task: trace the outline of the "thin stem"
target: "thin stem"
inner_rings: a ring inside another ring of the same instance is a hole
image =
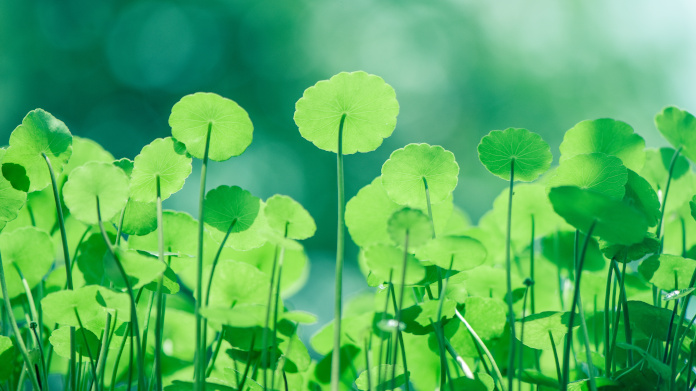
[[[506,280],[507,294],[506,298],[508,307],[508,321],[510,328],[509,357],[508,358],[508,389],[513,390],[513,380],[515,376],[515,353],[516,347],[515,317],[513,307],[512,282],[511,269],[511,251],[510,247],[511,237],[512,207],[513,191],[514,177],[515,159],[512,157],[510,165],[510,174],[507,219],[505,252],[506,258]]]
[[[611,377],[611,357],[609,353],[612,350],[610,344],[610,311],[613,311],[613,308],[610,308],[610,301],[611,289],[613,273],[613,267],[608,267],[608,273],[605,292],[604,315],[604,345],[605,367],[605,376]]]
[[[366,336],[364,343],[365,361],[366,365],[367,381],[367,391],[372,391],[371,367],[370,364],[370,346],[369,342],[370,340],[370,336]]]
[[[566,343],[564,347],[563,370],[562,391],[567,391],[569,380],[570,349],[572,344],[572,334],[576,310],[578,305],[580,294],[580,284],[585,256],[589,242],[596,224],[596,220],[594,220],[590,226],[586,235],[580,257],[576,265],[574,294],[571,306]],[[590,384],[593,391],[596,391],[596,385],[594,381],[594,375],[590,372]],[[591,356],[588,354],[588,363],[591,362]]]
[[[432,237],[435,238],[436,236],[431,204],[428,184],[426,179],[423,175],[422,179],[424,186],[427,208],[428,216],[430,221],[432,232]]]
[[[341,324],[342,302],[342,279],[344,258],[345,236],[345,225],[344,221],[345,207],[345,191],[343,161],[343,130],[347,113],[343,113],[340,120],[338,134],[337,161],[338,214],[337,233],[336,263],[335,282],[334,328],[331,377],[331,391],[339,391],[340,375],[340,370]]]
[[[162,293],[164,273],[158,279],[156,295],[156,299],[157,303],[156,307],[155,330],[154,372],[155,382],[155,391],[162,391],[163,387],[162,380],[162,365],[161,361],[162,351],[162,332],[164,317],[163,293]],[[164,240],[163,213],[161,191],[161,180],[159,175],[156,175],[156,204],[158,239],[158,257],[160,262],[166,267],[166,263],[164,257]]]
[[[42,367],[41,372],[41,376],[37,376],[41,386],[45,384],[46,390],[47,391],[49,390],[48,373],[43,347],[43,344],[38,332],[37,331],[38,324],[35,322],[30,322],[29,326],[34,336],[36,344],[38,348]],[[41,378],[45,379],[43,383],[41,383]]]
[[[204,221],[204,201],[205,197],[208,159],[210,142],[212,127],[212,122],[209,122],[207,132],[204,153],[201,170],[201,179],[199,197],[198,243],[197,260],[197,278],[195,307],[194,311],[196,328],[195,329],[194,379],[194,391],[203,391],[205,388],[205,367],[206,359],[205,355],[206,341],[202,340],[202,320],[200,310],[202,299],[203,257]]]
[[[89,360],[93,375],[94,382],[97,382],[98,377],[97,372],[97,368],[94,359],[94,357],[89,346],[86,335],[85,329],[80,317],[76,308],[73,308],[73,310],[79,325],[85,346],[85,348],[87,351]]]
[[[396,335],[397,339],[401,339],[401,332],[400,328],[401,320],[401,312],[403,304],[405,285],[407,267],[409,240],[409,230],[406,230],[404,242],[404,254],[402,266],[401,287],[398,306],[395,309],[395,318],[397,326],[396,329]],[[397,356],[399,343],[395,343],[394,348],[394,365],[392,368],[392,389],[395,389],[395,380]],[[406,390],[408,391],[409,388],[408,383],[408,376],[405,351],[402,347],[403,358],[403,362],[405,370],[404,372],[406,377],[405,384]]]
[[[218,335],[215,342],[215,347],[213,350],[213,354],[211,360],[211,361],[208,366],[206,372],[206,378],[209,377],[212,372],[214,368],[215,362],[221,348],[223,339],[224,333],[226,329],[223,328],[221,332]]]
[[[530,289],[530,309],[532,315],[536,314],[535,288],[535,230],[535,219],[534,214],[530,215],[531,223],[530,253],[530,278],[532,282]]]
[[[238,391],[243,391],[251,365],[251,359],[252,353],[254,349],[255,343],[255,338],[256,334],[254,333],[253,332],[250,343],[250,347],[248,351],[248,355],[246,364],[245,369],[240,382],[239,385]],[[265,347],[261,347],[264,348],[265,350]]]
[[[524,357],[523,342],[525,326],[526,322],[522,321],[521,326],[520,339],[519,337],[520,345],[520,349],[518,370],[522,371],[524,364]],[[526,311],[528,295],[530,288],[534,284],[529,283],[526,287],[523,298],[523,303],[522,318],[524,318]],[[522,390],[522,381],[521,376],[518,376],[518,390]]]
[[[281,245],[281,249],[278,264],[278,274],[276,279],[275,296],[273,306],[274,304],[273,317],[273,348],[271,351],[271,363],[276,363],[276,356],[275,358],[277,343],[277,333],[278,317],[280,298],[281,284],[283,265],[284,261],[285,247]],[[274,389],[275,381],[275,371],[274,375],[271,379],[271,389]],[[284,238],[287,238],[287,231],[289,222],[286,222],[284,236]]]
[[[507,391],[503,382],[503,377],[491,353],[487,348],[485,344],[480,338],[475,331],[466,320],[459,311],[455,307],[455,314],[466,327],[478,346],[483,350],[485,354],[488,358],[494,370],[496,375],[496,379],[499,383],[502,391]]]
[[[50,176],[60,231],[66,272],[67,289],[73,290],[73,284],[71,266],[71,260],[68,245],[64,218],[58,189],[55,174],[50,160],[46,154],[42,151],[42,155],[45,159]],[[71,349],[70,354],[69,372],[70,374],[69,380],[70,382],[68,388],[74,388],[76,384],[76,376],[75,371],[76,367],[74,327],[70,327],[70,345]]]
[[[629,316],[627,295],[626,294],[625,285],[626,261],[625,259],[622,265],[622,270],[620,273],[618,267],[616,260],[613,260],[612,265],[614,269],[619,286],[619,303],[621,306],[624,320],[625,340],[627,344],[632,345],[632,333]],[[633,351],[629,349],[628,353],[629,365],[633,365],[634,361]]]
[[[552,347],[554,357],[557,376],[558,381],[561,382],[562,380],[562,375],[561,368],[559,363],[559,359],[555,342],[552,335],[551,330],[548,330],[548,333],[549,337]]]
[[[107,248],[118,268],[127,290],[127,292],[130,298],[130,321],[132,325],[132,331],[135,336],[137,343],[137,355],[138,377],[138,390],[145,390],[144,361],[143,354],[140,348],[141,344],[135,299],[130,281],[126,272],[116,254],[112,244],[106,233],[101,216],[99,198],[97,195],[96,201],[98,224],[104,240],[107,245]]]
[[[276,246],[273,259],[271,273],[267,302],[266,314],[262,336],[262,346],[264,347],[261,353],[261,361],[264,366],[262,376],[263,386],[266,390],[267,382],[268,355],[269,355],[268,349],[265,348],[268,344],[269,331],[271,311],[272,305],[274,284],[276,276],[277,263],[280,249]]]
[[[671,160],[668,172],[668,177],[661,205],[660,218],[656,230],[656,235],[658,239],[661,238],[665,210],[668,193],[669,191],[675,165],[675,164],[682,149],[681,145],[674,153]]]

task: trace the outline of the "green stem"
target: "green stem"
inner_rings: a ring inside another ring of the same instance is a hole
[[[162,380],[162,333],[165,309],[163,303],[163,294],[162,290],[163,286],[164,275],[161,275],[158,280],[156,295],[156,299],[157,303],[156,307],[155,332],[154,370],[155,386],[155,391],[162,391],[163,387]],[[156,174],[156,199],[157,203],[156,207],[157,217],[158,243],[158,254],[160,262],[167,267],[164,257],[164,240],[163,213],[161,191],[161,183],[160,176]]]
[[[530,215],[531,221],[531,227],[530,250],[530,278],[532,283],[530,289],[530,309],[532,315],[536,314],[535,287],[535,229],[535,219],[534,214]]]
[[[199,195],[198,247],[197,256],[197,278],[195,307],[194,311],[196,328],[195,329],[194,379],[194,391],[203,391],[205,388],[205,367],[206,359],[205,355],[206,345],[206,341],[202,340],[202,320],[200,312],[201,304],[203,298],[202,293],[204,232],[204,201],[205,197],[208,159],[212,126],[212,122],[209,121],[201,170],[201,179]]]
[[[520,340],[520,350],[518,366],[518,370],[521,371],[523,370],[524,362],[524,357],[523,342],[525,327],[526,322],[522,321],[519,342]],[[528,283],[524,292],[523,301],[522,318],[524,318],[526,311],[528,295],[530,288],[534,284]],[[522,381],[521,376],[518,376],[518,390],[522,390]],[[524,282],[527,283],[527,281]]]
[[[507,217],[506,240],[505,244],[506,266],[506,288],[507,294],[506,299],[508,307],[508,321],[510,328],[509,357],[508,358],[508,389],[513,390],[513,380],[515,376],[515,353],[516,347],[515,316],[513,308],[512,282],[511,269],[511,232],[513,191],[514,177],[515,159],[512,157],[510,167],[510,174]]]
[[[42,155],[45,159],[50,176],[60,231],[66,272],[67,289],[73,290],[73,285],[70,256],[68,245],[64,218],[58,189],[55,174],[50,160],[46,154],[42,151]],[[75,368],[76,370],[75,343],[74,328],[70,327],[70,344],[71,348],[69,368],[70,378],[69,388],[74,388],[76,379]]]
[[[427,207],[427,211],[431,226],[432,232],[432,237],[435,238],[436,236],[433,217],[432,212],[432,208],[430,199],[429,188],[426,178],[423,175],[422,179],[424,186]]]
[[[605,376],[611,377],[611,357],[609,353],[613,350],[610,345],[610,311],[613,311],[613,308],[610,308],[610,301],[611,289],[613,273],[613,267],[608,267],[608,273],[605,293],[604,316],[604,344],[605,366]]]
[[[76,308],[73,308],[73,310],[80,328],[84,344],[85,342],[85,348],[87,351],[89,360],[93,375],[93,380],[95,384],[98,378],[97,369],[95,361],[87,340],[84,326]]]
[[[401,334],[400,326],[401,322],[401,311],[403,306],[404,292],[406,288],[405,283],[407,267],[409,239],[409,230],[406,230],[404,244],[404,254],[402,267],[401,286],[398,305],[395,309],[395,318],[397,326],[396,331],[397,341],[402,338],[400,334]],[[394,357],[394,365],[392,368],[392,390],[395,386],[396,368],[397,356],[399,344],[395,342],[393,355]],[[406,359],[406,354],[403,348],[402,348],[404,371],[406,377],[405,384],[406,391],[410,390],[408,384],[409,383]]]
[[[215,348],[213,350],[213,354],[211,360],[211,361],[208,366],[206,372],[206,378],[209,377],[212,372],[214,368],[215,362],[217,358],[222,345],[223,338],[225,330],[224,327],[219,334],[216,340]]]
[[[127,274],[116,254],[112,244],[104,228],[103,222],[101,217],[99,197],[97,195],[96,200],[97,214],[99,227],[108,250],[118,268],[127,290],[130,300],[130,321],[132,325],[132,331],[135,336],[137,343],[137,355],[138,377],[138,390],[145,390],[145,380],[144,369],[145,367],[143,353],[140,348],[141,345],[135,297]]]
[[[341,326],[342,300],[342,279],[344,258],[345,236],[345,225],[344,221],[345,207],[345,193],[343,159],[343,133],[346,116],[344,112],[340,119],[338,135],[337,162],[338,213],[337,234],[335,282],[334,327],[331,378],[331,391],[339,391],[340,375],[340,368]]]
[[[390,292],[393,287],[392,282],[393,269],[390,269],[388,282],[386,294],[385,303],[383,314],[383,319],[388,316],[389,300],[391,295]],[[381,335],[379,335],[380,340],[380,344],[377,364],[380,368],[382,361],[384,346],[383,339]],[[382,380],[382,370],[378,370],[378,374],[377,385],[381,384]]]
[[[365,361],[367,377],[367,391],[372,391],[371,367],[370,364],[370,345],[369,347],[370,336],[366,336],[364,343]]]
[[[251,338],[250,345],[248,352],[247,363],[246,361],[245,369],[240,382],[239,385],[238,391],[243,391],[251,366],[251,359],[252,353],[254,349],[255,343],[255,338],[256,334],[254,333],[253,333]],[[265,347],[261,347],[264,348],[265,350]]]
[[[273,348],[271,351],[271,363],[275,363],[276,359],[275,354],[277,346],[277,340],[278,310],[280,299],[281,282],[285,251],[285,247],[281,245],[280,255],[278,259],[278,273],[275,284],[276,284],[275,291],[273,318]],[[283,239],[287,238],[287,234],[289,222],[286,222]],[[275,371],[271,379],[271,389],[274,389],[275,381]]]
[[[590,226],[585,238],[581,254],[578,262],[576,262],[574,295],[571,305],[571,309],[569,318],[568,331],[566,337],[566,343],[564,347],[563,370],[562,391],[567,391],[568,387],[569,379],[570,349],[572,344],[572,334],[576,310],[578,305],[580,294],[580,284],[585,256],[589,242],[596,224],[596,220],[594,220]],[[596,391],[596,385],[594,381],[594,375],[590,372],[590,384],[593,391]],[[591,362],[591,356],[588,354],[588,362]]]
[[[551,330],[548,330],[548,333],[552,347],[554,357],[557,376],[558,381],[561,382],[562,380],[562,374],[558,356],[557,349]]]
[[[492,355],[484,343],[475,331],[466,320],[459,311],[455,307],[455,314],[465,326],[478,346],[483,350],[485,354],[488,358],[494,370],[496,375],[496,379],[500,385],[502,391],[506,391],[507,390],[504,384],[503,377]]]
[[[267,369],[269,366],[268,359],[269,353],[267,348],[268,344],[270,320],[273,296],[273,291],[276,274],[277,264],[280,250],[278,246],[276,247],[272,264],[270,280],[264,326],[262,337],[262,346],[264,347],[261,353],[261,362],[264,368],[262,372],[263,389],[266,389],[267,383]]]
[[[29,326],[34,336],[36,344],[38,348],[42,367],[41,368],[41,376],[36,375],[38,379],[39,377],[40,386],[45,385],[46,391],[49,391],[48,371],[45,358],[43,347],[43,342],[39,335],[37,331],[38,324],[35,322],[30,322]],[[44,380],[43,384],[40,380],[42,377]]]
[[[656,235],[658,239],[662,237],[662,229],[666,205],[667,198],[673,174],[674,167],[678,157],[683,147],[679,147],[674,153],[669,166],[668,177],[663,197],[661,206],[660,217],[656,230]]]

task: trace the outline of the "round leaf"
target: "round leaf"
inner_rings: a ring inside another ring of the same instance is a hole
[[[542,253],[545,258],[562,268],[569,270],[575,270],[574,258],[575,244],[575,232],[567,231],[558,231],[541,239]],[[599,248],[598,242],[594,238],[590,238],[586,252],[583,270],[595,271],[602,270],[606,264],[606,262]]]
[[[101,345],[97,336],[89,329],[76,328],[74,332],[75,349],[77,354],[77,358],[80,362],[87,363],[90,361],[89,352],[93,355],[98,355]],[[67,359],[71,358],[70,327],[60,327],[52,332],[49,340],[54,349],[55,353],[61,357]],[[85,340],[87,340],[88,346],[85,345]]]
[[[562,162],[555,172],[555,175],[549,180],[548,187],[571,186],[575,186],[585,189],[589,189],[606,195],[615,199],[622,199],[625,193],[625,186],[628,178],[627,170],[619,158],[601,153],[593,153],[589,154],[577,155]]]
[[[128,200],[128,178],[124,171],[110,163],[100,162],[90,162],[73,170],[63,188],[63,196],[66,205],[74,217],[87,224],[97,224],[98,220],[96,197],[99,197],[99,204],[102,220],[106,221],[111,219],[125,207]]]
[[[51,270],[54,260],[54,249],[49,235],[45,231],[32,227],[24,227],[11,232],[0,233],[0,253],[2,257],[2,262],[6,277],[8,293],[11,299],[25,293],[17,268],[21,271],[31,290],[36,287],[46,274]]]
[[[654,189],[665,188],[669,173],[669,168],[675,152],[672,148],[665,147],[658,149],[646,149],[646,162],[639,174],[648,181]],[[690,170],[689,161],[680,153],[676,159],[672,173],[672,181],[680,178]]]
[[[313,236],[316,230],[316,226],[313,218],[298,202],[287,196],[283,195],[275,195],[266,200],[266,206],[264,211],[269,227],[282,235],[295,240],[302,240]]]
[[[487,252],[484,246],[477,240],[467,236],[446,236],[436,238],[419,248],[416,253],[419,259],[426,260],[442,268],[447,269],[451,267],[454,270],[462,271],[472,269],[484,263],[486,259]]]
[[[72,153],[70,159],[64,167],[58,182],[60,183],[64,183],[70,173],[76,168],[88,162],[95,161],[110,163],[114,161],[113,155],[107,151],[95,141],[89,139],[76,136],[73,136],[72,143]]]
[[[550,331],[556,346],[563,346],[563,342],[564,338],[567,333],[569,324],[569,312],[557,312],[547,311],[525,317],[522,321],[515,323],[518,339],[522,334],[522,327],[524,327],[524,335],[523,344],[533,349],[550,350],[553,348],[549,335]],[[573,328],[580,326],[580,320],[576,318]]]
[[[383,282],[388,282],[391,274],[392,283],[396,283],[400,281],[405,261],[406,275],[405,283],[408,285],[418,284],[425,276],[425,269],[417,259],[409,253],[404,261],[404,251],[394,246],[379,244],[367,248],[364,255],[368,266],[372,273]]]
[[[689,284],[696,267],[696,261],[678,256],[665,254],[658,255],[656,254],[645,260],[641,263],[638,269],[642,276],[661,290],[669,291],[685,289],[689,288]]]
[[[396,117],[400,110],[393,88],[384,82],[382,78],[359,71],[349,73],[343,72],[334,76],[329,80],[323,80],[305,90],[302,98],[297,101],[294,119],[302,136],[313,143],[319,148],[328,151],[337,152],[339,128],[342,116],[346,115],[343,126],[343,154],[373,151],[382,144],[383,139],[391,135],[396,125]]]
[[[45,315],[52,321],[61,325],[78,327],[79,323],[75,313],[76,310],[83,324],[87,321],[103,314],[103,307],[101,307],[97,300],[98,287],[94,285],[79,288],[75,290],[63,290],[51,293],[44,297],[41,301],[41,306]]]
[[[648,225],[652,227],[657,225],[660,215],[660,203],[657,194],[646,180],[632,170],[628,170],[628,180],[625,188],[624,203],[632,206],[640,211],[645,215]]]
[[[210,307],[230,307],[232,303],[265,304],[267,300],[268,289],[270,282],[269,276],[251,265],[241,262],[229,260],[220,261],[215,271],[215,275],[210,292]],[[209,270],[203,274],[209,276]]]
[[[156,182],[159,175],[161,196],[163,200],[182,188],[186,179],[192,171],[191,158],[187,156],[184,145],[169,138],[157,139],[144,147],[134,161],[134,166],[131,178],[130,187],[131,196],[134,200],[144,202],[156,202]]]
[[[431,239],[433,234],[432,227],[429,218],[421,211],[417,209],[403,208],[392,215],[388,222],[388,231],[392,241],[401,246],[406,245],[406,238],[408,234],[408,248],[414,248],[420,246]]]
[[[0,381],[4,382],[4,381],[8,380],[14,371],[15,366],[14,365],[15,356],[16,352],[12,341],[10,338],[0,334]]]
[[[636,171],[641,169],[645,161],[645,141],[640,135],[636,134],[631,126],[624,122],[606,118],[582,121],[566,132],[563,141],[559,147],[561,154],[560,160],[561,164],[566,160],[578,155],[599,152],[619,158],[626,167]]]
[[[26,202],[27,198],[27,193],[23,191],[15,189],[10,182],[4,176],[0,176],[0,231],[5,226],[7,222],[11,221],[17,218],[20,210]],[[3,160],[6,150],[0,148],[0,165]]]
[[[199,159],[204,159],[205,148],[208,132],[210,130],[209,150],[208,155],[211,160],[224,161],[234,156],[241,155],[252,142],[253,126],[246,111],[233,101],[213,93],[199,92],[185,96],[173,106],[169,121],[173,137],[186,145],[187,151],[193,156]]]
[[[676,148],[682,148],[682,154],[693,162],[696,162],[696,118],[690,113],[673,106],[664,108],[662,112],[657,114],[655,118],[655,123],[657,128],[664,137]]]
[[[436,204],[445,200],[452,192],[457,185],[459,168],[452,153],[439,146],[431,146],[427,144],[410,144],[403,148],[395,150],[382,167],[382,184],[390,198],[399,204],[423,208],[426,207],[426,181],[431,203]]]
[[[28,191],[31,192],[45,188],[52,182],[43,153],[49,158],[54,172],[58,175],[72,154],[72,136],[65,124],[47,112],[41,109],[35,109],[27,114],[24,118],[21,125],[14,129],[10,137],[8,149],[2,165],[15,164],[23,166],[29,181]],[[2,175],[6,175],[4,168]]]
[[[117,247],[116,249],[116,255],[121,263],[129,279],[132,289],[137,289],[152,282],[163,274],[167,266],[155,258],[140,254],[138,252]],[[124,288],[125,284],[113,257],[109,253],[104,259],[104,266],[105,274],[116,288]]]
[[[130,235],[137,235],[141,236],[155,231],[157,227],[157,206],[155,202],[141,202],[129,199],[125,207],[122,228],[123,233]],[[117,214],[113,220],[120,219],[120,214]],[[113,221],[118,224],[120,221]]]
[[[179,256],[185,256],[192,257],[197,255],[197,245],[196,241],[190,239],[197,237],[198,222],[188,213],[165,210],[163,212],[164,242],[164,250],[168,253],[173,253]],[[157,232],[151,232],[145,235],[130,237],[128,243],[129,248],[150,252],[157,255],[159,250],[158,243],[158,236]]]
[[[548,169],[552,160],[552,156],[548,144],[537,134],[521,128],[509,128],[503,131],[495,130],[483,137],[477,148],[480,160],[491,173],[506,180],[510,179],[511,166],[514,160],[514,179],[521,181],[533,181]]]
[[[260,203],[260,199],[237,186],[228,186],[222,185],[208,192],[204,202],[204,217],[205,223],[223,232],[227,232],[228,230],[232,233],[242,232],[250,228],[256,219],[259,213]]]
[[[564,186],[551,189],[549,198],[556,212],[574,227],[586,233],[594,221],[595,225],[593,234],[609,242],[620,244],[632,244],[642,241],[648,228],[645,216],[634,208],[600,193],[582,189],[574,186]]]

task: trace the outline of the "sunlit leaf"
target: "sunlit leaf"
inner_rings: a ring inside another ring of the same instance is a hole
[[[368,375],[367,371],[363,371],[356,380],[355,383],[358,389],[364,391],[369,391],[373,390],[384,391],[393,389],[393,387],[401,387],[406,381],[406,373],[404,373],[404,368],[400,365],[396,364],[396,368],[391,364],[381,364],[381,365],[370,368],[369,373],[372,388],[368,388]],[[378,384],[377,382],[380,377],[382,381]],[[394,373],[396,375],[394,379],[391,378]]]
[[[32,227],[26,227],[13,231],[0,234],[0,251],[7,284],[8,295],[12,298],[24,294],[25,290],[17,270],[18,267],[31,289],[37,286],[44,277],[51,270],[54,260],[54,252],[53,245],[49,236],[45,231]]]
[[[27,192],[15,189],[9,181],[4,176],[0,176],[0,200],[3,200],[0,203],[0,230],[5,227],[6,223],[17,218],[20,210],[26,202],[27,198]],[[0,164],[2,163],[6,150],[1,148],[0,149]]]
[[[287,196],[283,195],[274,195],[266,200],[266,206],[264,211],[269,227],[282,235],[286,236],[291,239],[300,240],[306,239],[314,235],[316,229],[316,225],[311,215],[298,202]]]
[[[642,169],[639,173],[643,177],[656,189],[665,187],[669,173],[669,168],[675,152],[674,148],[665,147],[657,149],[646,149],[646,161]],[[688,160],[680,153],[676,158],[672,172],[672,180],[680,179],[690,168]]]
[[[459,167],[455,160],[454,154],[439,146],[431,146],[427,144],[409,144],[403,148],[395,150],[382,167],[382,184],[389,197],[398,204],[421,208],[426,207],[426,182],[431,204],[436,204],[445,200],[452,192],[456,186],[458,179]]]
[[[15,349],[13,345],[12,341],[9,337],[2,335],[0,338],[0,381],[4,381],[8,379],[14,371]]]
[[[99,199],[99,207],[103,221],[108,221],[121,211],[128,201],[128,178],[123,171],[110,163],[100,162],[90,162],[73,170],[63,188],[63,195],[66,205],[74,217],[87,224],[94,224],[98,223],[97,206],[97,196]]]
[[[75,346],[78,360],[86,363],[90,361],[90,352],[95,360],[100,350],[101,345],[98,337],[90,330],[86,328],[84,329],[77,327],[74,332],[75,338]],[[52,332],[49,340],[54,349],[55,353],[61,357],[68,359],[71,357],[70,327],[60,327]],[[84,344],[86,339],[87,345]]]
[[[134,290],[150,283],[161,276],[167,266],[155,258],[143,255],[135,251],[117,247],[115,250],[117,256],[129,278],[129,282]],[[109,255],[104,257],[104,266],[105,274],[110,281],[118,288],[124,288],[125,284],[113,257]]]
[[[451,268],[459,271],[468,270],[483,264],[486,259],[487,252],[484,246],[477,240],[467,236],[445,236],[435,238],[419,248],[416,253],[419,259],[428,261],[442,268],[446,269]]]
[[[203,160],[208,132],[210,128],[209,153],[210,160],[221,161],[227,160],[233,156],[241,155],[251,143],[253,135],[253,126],[246,111],[233,101],[213,93],[199,92],[185,96],[173,106],[169,121],[173,137],[186,145],[187,150],[192,156]]]
[[[480,338],[484,341],[499,337],[503,334],[506,323],[506,307],[504,302],[500,299],[485,297],[469,297],[465,302],[465,310],[461,311],[464,317]],[[467,357],[477,357],[476,343],[473,339],[471,334],[468,330],[460,321],[456,320],[455,322],[449,322],[456,328],[456,332],[450,339],[450,341],[457,352],[461,355]]]
[[[122,232],[129,235],[145,235],[156,230],[157,226],[157,207],[155,202],[142,202],[129,199],[125,207],[125,212],[123,218]],[[113,220],[117,225],[120,221],[120,214],[117,214]]]
[[[239,327],[243,328],[259,326],[263,326],[265,321],[266,311],[267,306],[260,304],[239,303],[231,307],[209,307],[201,308],[201,314],[209,321],[234,327]]]
[[[352,154],[358,152],[368,152],[374,150],[382,144],[383,139],[391,135],[396,125],[396,117],[400,110],[393,88],[377,76],[358,71],[349,73],[341,72],[330,79],[321,81],[305,90],[302,98],[297,101],[294,119],[302,136],[321,149],[337,153],[339,127],[342,115],[346,115],[343,128],[343,154]]]
[[[601,153],[594,153],[590,154],[577,155],[562,162],[556,170],[554,176],[549,180],[548,187],[571,186],[575,186],[604,194],[615,199],[623,199],[625,192],[625,186],[628,179],[627,175],[627,170],[619,158]]]
[[[237,186],[227,186],[223,185],[207,192],[204,204],[204,218],[206,223],[220,231],[225,232],[237,233],[249,229],[257,218],[260,206],[260,199],[247,191]]]
[[[478,147],[479,159],[489,172],[506,180],[510,179],[511,166],[514,160],[514,179],[521,181],[532,181],[536,179],[550,167],[552,156],[549,145],[537,134],[521,128],[509,128],[503,131],[495,130],[483,137]]]
[[[570,270],[575,270],[576,266],[574,263],[575,239],[575,232],[567,231],[561,231],[544,237],[541,242],[543,256],[560,267]],[[583,270],[595,271],[604,269],[606,262],[599,248],[598,243],[594,238],[590,238],[586,252]],[[585,237],[581,234],[578,246],[582,246]]]
[[[98,290],[96,286],[87,286],[71,290],[64,290],[52,293],[44,297],[41,301],[41,306],[46,317],[61,325],[68,326],[79,327],[79,323],[74,311],[77,311],[80,319],[83,323],[105,313],[97,300],[97,294]]]
[[[270,277],[256,268],[246,263],[232,260],[221,260],[217,266],[212,286],[210,290],[210,307],[217,307],[230,306],[235,302],[238,304],[244,303],[251,304],[265,304],[267,300],[268,287],[270,283]],[[209,276],[209,270],[203,274]]]
[[[551,189],[549,196],[555,211],[570,224],[587,234],[589,227],[595,224],[593,234],[607,241],[619,244],[632,244],[642,241],[648,228],[645,216],[634,208],[605,195],[573,186],[564,186]]]
[[[376,275],[383,282],[388,282],[390,275],[393,283],[400,281],[404,266],[404,251],[398,247],[387,245],[379,244],[367,248],[365,251],[365,258],[370,271]],[[425,276],[425,269],[413,255],[407,253],[405,262],[406,266],[406,277],[405,284],[410,285],[415,284],[422,280]]]
[[[43,153],[48,157],[56,175],[60,173],[72,154],[72,136],[65,124],[43,109],[36,109],[29,112],[24,118],[21,125],[15,128],[10,136],[9,147],[3,160],[3,175],[11,181],[7,176],[5,165],[16,164],[24,167],[29,181],[28,191],[32,192],[47,187],[51,182],[49,171]]]
[[[646,180],[632,170],[628,170],[628,180],[625,189],[624,202],[640,211],[645,215],[648,224],[650,227],[657,225],[660,217],[660,201],[657,194]]]
[[[134,200],[144,202],[156,202],[156,188],[157,178],[159,176],[161,196],[163,200],[168,198],[172,194],[178,191],[183,187],[185,180],[190,174],[192,170],[191,163],[191,158],[187,156],[185,146],[169,137],[155,140],[141,150],[139,155],[135,157],[133,170],[130,183],[130,195]]]
[[[73,136],[72,143],[72,154],[69,160],[65,165],[58,181],[60,183],[64,183],[70,173],[76,168],[90,162],[95,161],[108,163],[112,163],[114,159],[113,155],[96,142],[90,139],[76,136]]]
[[[696,261],[678,256],[665,254],[655,254],[641,263],[638,269],[643,277],[661,290],[670,291],[690,288],[689,284],[696,268]]]
[[[563,141],[559,147],[561,154],[560,160],[561,164],[566,160],[578,155],[598,152],[617,157],[622,161],[623,165],[633,170],[640,170],[643,166],[645,159],[645,141],[640,135],[636,134],[631,126],[624,122],[606,118],[582,121],[566,132]]]
[[[568,312],[559,312],[548,311],[537,314],[530,315],[515,323],[517,339],[522,335],[522,328],[524,325],[524,334],[522,343],[527,346],[534,349],[551,350],[552,346],[549,334],[550,331],[557,349],[563,346],[563,342],[564,338],[567,333],[570,319]],[[580,319],[575,318],[573,328],[580,326]]]
[[[660,132],[670,143],[675,148],[682,148],[682,154],[693,162],[696,161],[696,118],[690,113],[673,106],[669,106],[656,115],[655,120],[656,127]]]

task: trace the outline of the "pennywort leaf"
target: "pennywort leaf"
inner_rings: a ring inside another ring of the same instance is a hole
[[[97,206],[97,196],[99,200],[100,212],[103,220],[110,220],[126,206],[129,193],[128,189],[129,181],[124,171],[110,163],[96,161],[87,163],[73,170],[63,188],[63,195],[66,205],[74,217],[87,224],[94,224],[98,223]]]
[[[514,160],[514,174],[515,180],[524,181],[533,181],[548,169],[552,160],[552,156],[549,145],[537,134],[521,128],[508,128],[503,131],[495,130],[484,136],[478,146],[479,159],[489,172],[506,180],[510,179],[511,164]]]
[[[619,158],[601,153],[585,154],[577,155],[562,162],[556,170],[554,176],[549,180],[548,187],[571,186],[575,186],[585,189],[589,189],[608,196],[615,199],[622,199],[625,193],[625,186],[628,179],[627,169]]]
[[[696,161],[696,118],[690,113],[673,106],[669,106],[656,115],[655,120],[656,127],[660,132],[674,148],[681,148],[683,155],[693,162]]]
[[[163,200],[182,188],[186,179],[192,171],[191,158],[187,156],[185,146],[169,137],[155,140],[143,148],[140,153],[135,159],[130,185],[130,195],[134,200],[144,202],[156,202],[156,187],[157,177],[159,177],[161,194]]]

